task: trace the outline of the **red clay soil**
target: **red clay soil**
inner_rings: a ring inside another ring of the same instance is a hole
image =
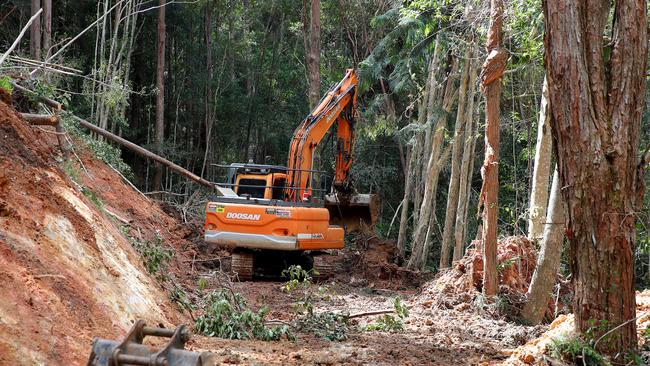
[[[162,323],[171,326],[179,321],[179,316],[165,294],[141,265],[141,260],[118,228],[120,222],[114,220],[81,193],[79,184],[74,183],[58,166],[55,136],[45,130],[30,126],[10,107],[0,101],[0,278],[0,364],[23,365],[41,364],[64,365],[84,363],[89,354],[92,336],[111,338],[121,337],[136,318],[143,318],[152,324]],[[177,237],[168,233],[176,230],[175,221],[122,182],[121,178],[107,166],[81,153],[86,172],[81,168],[82,185],[98,194],[106,208],[121,216],[137,220],[143,236],[153,235],[158,228],[164,237]]]

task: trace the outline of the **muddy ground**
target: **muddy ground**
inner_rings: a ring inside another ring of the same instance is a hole
[[[185,207],[165,205],[135,190],[113,169],[93,156],[90,150],[77,141],[65,162],[50,129],[29,126],[8,106],[0,101],[0,294],[0,365],[63,365],[86,364],[93,336],[120,340],[136,319],[145,319],[149,324],[170,327],[183,323],[191,326],[201,310],[181,310],[178,302],[197,303],[202,294],[225,285],[244,296],[252,308],[269,307],[268,318],[287,323],[295,319],[294,305],[299,294],[282,292],[280,279],[242,283],[225,281],[222,271],[228,272],[229,256],[226,251],[206,246],[201,237],[201,218],[187,213],[198,211]],[[315,312],[330,311],[350,314],[392,308],[393,298],[400,297],[410,309],[403,333],[353,330],[375,320],[376,316],[355,318],[347,339],[339,342],[320,339],[310,334],[296,333],[297,339],[272,342],[228,340],[197,336],[187,344],[190,349],[212,351],[220,364],[299,364],[468,365],[523,364],[523,360],[541,362],[540,349],[518,347],[534,341],[548,326],[528,327],[518,325],[481,300],[475,281],[481,269],[475,252],[471,252],[461,263],[436,278],[403,270],[394,264],[394,244],[367,234],[357,238],[349,248],[332,254],[330,258],[340,269],[335,277],[314,286],[328,286],[327,294],[314,300]],[[501,283],[509,289],[520,291],[532,272],[535,250],[520,237],[503,241],[499,259],[510,264],[502,273]],[[169,267],[153,275],[148,272],[135,246],[158,239],[165,250],[173,252]],[[197,196],[191,205],[200,208],[204,201]],[[199,290],[198,283],[201,278],[206,288]]]

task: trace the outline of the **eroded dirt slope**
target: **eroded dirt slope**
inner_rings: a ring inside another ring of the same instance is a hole
[[[104,164],[89,158],[80,151],[85,168],[81,174],[82,184],[75,183],[60,169],[55,159],[59,152],[53,147],[53,134],[26,124],[12,108],[0,101],[0,294],[0,364],[66,364],[83,364],[89,352],[92,337],[120,338],[135,319],[142,318],[153,324],[161,323],[170,326],[178,322],[177,313],[158,284],[147,273],[129,242],[119,229],[121,223],[106,213],[105,208],[128,220],[136,216],[142,228],[174,230],[174,221],[121,181],[120,177]],[[81,185],[95,193],[103,203],[101,207],[81,193]],[[112,200],[117,197],[123,202],[130,202],[130,206],[112,207]]]

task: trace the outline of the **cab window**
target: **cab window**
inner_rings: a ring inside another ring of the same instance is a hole
[[[236,188],[236,193],[241,196],[246,195],[250,196],[252,198],[259,198],[263,199],[265,191],[266,181],[261,179],[248,179],[244,178],[239,180],[238,185]]]
[[[282,200],[283,198],[283,194],[286,181],[286,179],[284,178],[276,178],[273,184],[272,194],[272,198]]]

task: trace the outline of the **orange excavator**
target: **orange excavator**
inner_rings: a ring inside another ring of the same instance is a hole
[[[356,111],[358,79],[354,69],[348,69],[343,79],[329,91],[316,107],[295,130],[290,146],[287,166],[236,163],[221,167],[227,168],[226,183],[218,183],[220,195],[208,203],[206,209],[205,242],[233,248],[231,268],[242,281],[251,280],[258,266],[270,261],[285,267],[299,258],[323,277],[328,277],[332,269],[323,258],[324,251],[330,249],[340,249],[344,247],[344,228],[351,230],[359,227],[361,221],[373,225],[378,215],[378,200],[376,195],[355,193],[350,174],[354,141],[354,127]],[[323,173],[314,169],[314,158],[320,143],[335,123],[337,127],[335,172],[329,195],[324,187]]]

